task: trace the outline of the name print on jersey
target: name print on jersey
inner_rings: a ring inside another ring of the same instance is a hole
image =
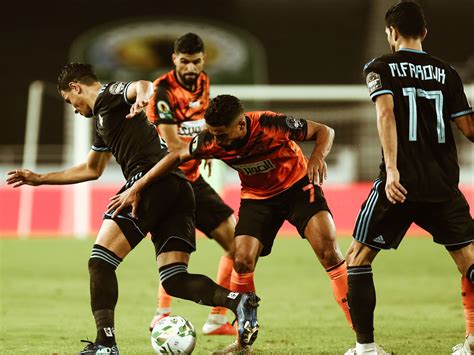
[[[253,175],[261,173],[265,173],[275,168],[274,164],[272,162],[269,158],[265,160],[248,164],[232,165],[233,168],[242,173],[246,175]]]
[[[407,76],[421,80],[435,80],[443,84],[445,83],[446,75],[445,70],[436,66],[430,65],[416,65],[412,63],[404,62],[399,63],[389,63],[389,65],[392,77],[407,77]]]

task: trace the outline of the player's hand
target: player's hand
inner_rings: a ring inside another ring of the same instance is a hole
[[[134,188],[130,188],[119,194],[118,194],[110,198],[110,202],[107,206],[107,213],[113,213],[111,218],[115,218],[118,215],[120,211],[129,206],[133,207],[132,208],[131,216],[134,218],[137,218],[137,214],[138,204],[140,200],[140,194],[133,189]]]
[[[204,162],[204,169],[207,169],[208,171],[208,177],[210,177],[212,173],[212,159],[205,159]]]
[[[8,171],[8,176],[6,180],[7,184],[12,185],[13,183],[13,188],[16,188],[25,185],[37,186],[40,185],[40,175],[33,172],[27,169],[16,169],[18,170]]]
[[[397,169],[387,169],[387,178],[385,188],[386,195],[388,199],[392,204],[401,203],[405,202],[407,193],[407,191],[400,183],[400,177],[399,173]]]
[[[135,116],[141,112],[142,112],[144,108],[148,105],[149,101],[147,100],[138,100],[131,106],[130,111],[130,113],[125,117],[128,119],[129,119]]]
[[[313,154],[310,158],[308,162],[308,166],[307,173],[309,181],[315,185],[322,185],[327,178],[327,165],[322,156]]]

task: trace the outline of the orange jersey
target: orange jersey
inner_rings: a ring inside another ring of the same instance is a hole
[[[306,138],[307,128],[307,121],[267,111],[262,112],[249,112],[245,114],[247,126],[247,133],[243,140],[237,143],[236,148],[225,149],[216,144],[214,137],[206,130],[194,138],[189,150],[193,157],[201,159],[206,158],[213,158],[221,160],[234,169],[238,171],[241,182],[241,199],[267,199],[288,189],[295,183],[305,176],[307,172],[307,159],[298,145],[295,141],[302,141]]]
[[[205,127],[204,113],[209,104],[209,80],[206,74],[203,72],[198,76],[195,91],[191,92],[186,89],[177,81],[175,71],[173,70],[154,80],[155,92],[147,108],[147,116],[157,127],[159,132],[159,124],[176,124],[178,127],[178,134],[180,138],[186,141],[190,141],[195,135],[200,133]],[[190,181],[194,181],[199,177],[200,173],[199,169],[200,161],[196,160],[182,164],[180,168],[185,174]]]

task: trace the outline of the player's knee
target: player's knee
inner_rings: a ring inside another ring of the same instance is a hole
[[[255,260],[250,256],[243,253],[237,253],[235,254],[234,263],[234,268],[237,273],[249,273],[254,271],[255,267]]]
[[[183,280],[186,276],[188,274],[187,269],[187,264],[178,262],[177,263],[173,263],[160,267],[159,270],[160,280],[161,284],[167,293],[171,296],[177,297],[180,293],[181,287],[182,289]]]
[[[111,268],[114,270],[119,266],[122,260],[116,254],[105,248],[99,245],[95,244],[93,247],[89,260],[88,265],[90,274],[97,272],[105,268]]]

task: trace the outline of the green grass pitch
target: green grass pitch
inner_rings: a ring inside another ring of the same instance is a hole
[[[60,239],[56,240],[0,240],[1,267],[0,272],[0,354],[72,354],[83,348],[80,339],[94,340],[95,328],[90,310],[87,262],[93,240]],[[436,245],[428,238],[406,238],[398,251],[383,252],[375,259],[373,266],[377,295],[377,306],[375,316],[376,339],[386,350],[401,354],[447,354],[453,345],[463,340],[464,324],[460,292],[460,276],[453,262],[443,247]],[[342,313],[333,299],[329,280],[306,241],[296,238],[281,238],[276,240],[272,254],[258,261],[256,276],[257,292],[262,299],[259,310],[260,334],[254,346],[255,354],[343,354],[355,341]],[[145,239],[118,268],[119,300],[116,310],[117,341],[122,354],[153,354],[147,328],[154,309],[158,275],[151,242]],[[172,299],[173,312],[187,318],[195,325],[197,332],[196,354],[206,354],[233,341],[232,337],[222,336],[207,337],[202,335],[201,328],[210,308],[187,301]],[[216,243],[199,238],[197,252],[191,256],[190,272],[204,273],[214,278],[221,250]],[[339,239],[343,253],[347,250],[351,238]]]

